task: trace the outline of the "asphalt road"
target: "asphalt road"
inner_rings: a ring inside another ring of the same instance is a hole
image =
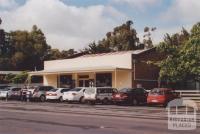
[[[141,134],[146,133],[151,134],[180,134],[178,133],[185,134],[191,133],[195,134],[200,133],[199,126],[196,130],[190,131],[182,131],[168,130],[167,125],[167,113],[165,109],[161,107],[150,107],[140,106],[136,107],[130,106],[99,105],[93,106],[76,104],[50,103],[34,103],[16,102],[12,101],[10,102],[0,101],[0,134]]]

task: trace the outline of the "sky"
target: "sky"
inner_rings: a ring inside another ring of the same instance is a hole
[[[134,23],[132,27],[136,29],[141,41],[143,40],[143,31],[144,27],[157,27],[157,30],[153,33],[152,38],[155,45],[162,41],[165,33],[172,34],[181,31],[181,28],[184,27],[189,30],[190,30],[192,26],[200,20],[200,0],[0,0],[0,16],[3,21],[1,27],[7,32],[15,30],[28,30],[30,31],[33,25],[37,25],[44,33],[47,39],[47,43],[53,47],[51,48],[57,48],[61,50],[73,48],[77,50],[84,48],[91,42],[100,40],[105,37],[106,33],[110,31],[115,27],[124,23],[128,20],[132,20]]]

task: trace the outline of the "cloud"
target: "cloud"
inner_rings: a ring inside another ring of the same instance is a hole
[[[125,4],[135,7],[141,10],[145,10],[145,7],[156,5],[162,1],[160,0],[112,0],[114,3]]]
[[[8,9],[12,8],[17,7],[18,4],[17,4],[15,0],[0,0],[0,9]]]
[[[175,21],[181,23],[189,23],[193,24],[200,20],[200,1],[198,0],[173,0],[171,6],[169,6],[167,10],[161,14],[160,18],[164,21],[168,22],[167,23],[172,21],[175,22]]]
[[[36,24],[40,28],[42,29],[45,34],[47,38],[47,42],[54,48],[65,49],[73,48],[78,49],[85,47],[89,43],[95,40],[99,40],[109,31],[114,27],[122,23],[127,19],[126,15],[125,15],[114,8],[110,6],[99,5],[84,7],[78,7],[70,5],[65,4],[60,0],[28,0],[25,4],[20,6],[14,10],[8,11],[0,11],[0,16],[2,16],[3,23],[2,27],[6,30],[14,30],[18,29],[25,30],[31,30],[32,25]]]

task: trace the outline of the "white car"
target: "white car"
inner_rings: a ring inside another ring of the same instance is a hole
[[[59,100],[61,103],[63,101],[63,97],[62,97],[64,93],[69,91],[71,89],[67,88],[58,88],[54,89],[49,90],[51,91],[46,92],[46,100]]]
[[[13,87],[8,87],[4,89],[1,89],[0,92],[0,98],[4,98],[5,100],[5,98],[10,96],[11,95],[11,91]]]
[[[86,89],[85,87],[78,87],[73,89],[72,89],[69,91],[64,93],[63,96],[63,100],[69,102],[78,102],[83,103],[84,101],[84,93]]]
[[[87,89],[84,93],[84,99],[85,101],[90,103],[91,104],[100,103],[104,104],[108,104],[112,102],[112,97],[114,93],[118,92],[117,89],[109,87],[91,87]]]

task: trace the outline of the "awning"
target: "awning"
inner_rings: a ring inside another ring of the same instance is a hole
[[[86,67],[84,68],[69,68],[61,69],[47,70],[37,71],[29,72],[29,74],[33,76],[34,75],[40,75],[55,74],[65,74],[78,73],[93,72],[111,72],[117,70],[124,70],[131,71],[131,69],[127,68],[110,67]]]

